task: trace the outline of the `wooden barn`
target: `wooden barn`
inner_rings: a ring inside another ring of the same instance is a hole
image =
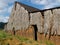
[[[15,2],[15,3],[12,10],[9,20],[5,28],[6,31],[10,33],[15,35],[19,35],[25,37],[33,39],[38,40],[44,37],[41,36],[45,36],[46,38],[47,34],[49,39],[52,35],[58,35],[56,36],[60,35],[60,7],[53,8],[42,10],[29,6],[25,4],[19,2]],[[40,34],[41,34],[41,35],[40,36]]]

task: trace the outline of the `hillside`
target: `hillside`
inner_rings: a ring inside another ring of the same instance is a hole
[[[0,22],[0,29],[4,29],[4,27],[6,23]]]

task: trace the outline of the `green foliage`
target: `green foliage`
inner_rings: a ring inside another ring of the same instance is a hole
[[[40,42],[41,43],[43,43],[41,39]]]
[[[21,37],[20,36],[16,36],[21,42],[29,40],[27,38]]]
[[[39,44],[34,44],[37,45]]]
[[[12,39],[13,36],[11,34],[7,34],[7,33],[1,30],[0,31],[0,40],[9,39],[7,38]]]
[[[30,40],[27,38],[19,36],[15,36],[21,41],[19,42],[23,42],[31,44],[35,41],[31,40]]]
[[[2,39],[6,38],[7,34],[3,31],[0,31],[0,39]]]
[[[50,41],[46,40],[46,45],[55,45]]]
[[[4,29],[5,24],[8,24],[6,23],[0,22],[0,29]]]

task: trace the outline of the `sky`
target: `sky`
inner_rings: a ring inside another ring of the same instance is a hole
[[[55,7],[59,7],[60,5],[60,0],[4,0],[0,0],[0,22],[8,22],[9,17],[11,13],[14,3],[16,1],[20,2],[25,4],[36,8],[40,9],[44,10],[42,9],[47,9]]]

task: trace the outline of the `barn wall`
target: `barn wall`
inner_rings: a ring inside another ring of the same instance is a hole
[[[20,15],[21,14],[19,14],[21,6],[18,4],[16,4],[15,13],[13,20],[14,18],[13,24],[13,28],[14,26],[15,30],[19,29],[19,23],[20,19],[19,21]],[[17,25],[18,25],[18,26],[17,27]],[[13,29],[12,28],[12,30],[13,30]]]
[[[30,16],[30,25],[37,25],[38,31],[38,32],[43,33],[43,18],[41,12],[37,12],[35,13],[31,13]]]
[[[45,34],[48,33],[48,35],[51,30],[51,34],[60,35],[60,12],[59,14],[60,10],[60,9],[52,9],[54,10],[50,10],[44,11],[44,32]]]
[[[12,9],[10,17],[8,21],[7,28],[7,30],[12,30],[13,26],[13,21],[15,13],[15,3]]]
[[[43,33],[44,31],[44,34],[49,33],[51,30],[51,34],[55,33],[54,34],[60,35],[60,9],[47,10],[43,12],[44,14],[44,18],[41,13],[41,12],[30,13],[30,21],[29,19],[29,15],[27,10],[19,4],[18,3],[14,5],[9,19],[7,26],[7,30],[13,30],[14,27],[16,31],[17,30],[27,30],[28,29],[30,25],[37,25],[38,31],[39,33]]]
[[[29,24],[29,17],[27,9],[26,11],[25,8],[21,6],[21,5],[17,3],[13,8],[9,21],[7,25],[7,30],[13,30],[14,27],[16,31],[17,30],[26,30],[28,28]]]
[[[51,28],[53,20],[52,17],[53,19],[53,15],[51,10],[47,10],[49,11],[45,11],[44,14],[44,31],[45,35],[47,32],[48,34],[50,30],[51,32]]]
[[[58,35],[60,35],[60,9],[54,9],[53,12],[54,17],[53,18],[54,21],[53,22],[52,32]]]

